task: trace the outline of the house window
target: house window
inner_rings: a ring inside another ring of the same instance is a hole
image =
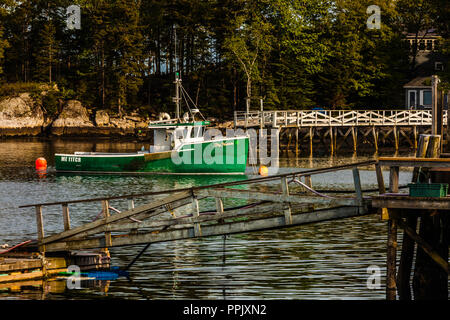
[[[443,63],[441,62],[435,62],[435,71],[443,71]]]
[[[416,90],[408,90],[408,106],[410,109],[414,109],[416,106]]]
[[[426,106],[427,105],[431,105],[432,103],[432,95],[431,90],[425,90],[423,91],[422,92],[423,96],[422,97],[422,105]]]
[[[433,41],[431,40],[427,40],[426,43],[426,50],[431,51],[433,50]]]

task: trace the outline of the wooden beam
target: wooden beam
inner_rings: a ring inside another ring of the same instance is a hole
[[[397,219],[391,217],[388,221],[388,231],[387,254],[387,263],[386,286],[386,300],[396,300],[397,287],[396,284],[396,268],[397,246]]]
[[[194,218],[198,218],[200,214],[199,209],[199,204],[198,200],[194,195],[192,198],[192,203],[193,209],[192,207],[193,212],[193,216]],[[199,223],[194,223],[194,236],[197,237],[201,236],[201,227]]]
[[[109,205],[109,201],[107,200],[103,200],[102,203],[102,210],[103,216],[105,219],[105,220],[109,218],[110,216]],[[111,240],[111,232],[107,231],[105,233],[105,247],[110,247],[112,243]]]
[[[38,241],[42,241],[45,235],[44,229],[44,225],[42,211],[42,206],[39,205],[35,207],[36,213],[37,237]],[[39,247],[40,252],[43,253],[45,252],[45,246],[41,245]]]
[[[321,204],[329,206],[358,206],[356,198],[346,198],[342,197],[334,198],[327,198],[316,196],[305,196],[293,194],[287,195],[279,194],[271,192],[263,192],[226,188],[217,188],[213,189],[205,189],[196,191],[194,194],[207,197],[221,197],[234,198],[263,201],[284,202],[288,203],[311,204]]]
[[[363,206],[363,197],[361,185],[360,176],[358,168],[354,168],[352,169],[354,184],[357,202],[358,206]]]
[[[45,244],[64,239],[73,236],[77,234],[88,230],[93,229],[102,225],[113,222],[130,217],[137,214],[147,212],[167,204],[186,198],[191,197],[192,194],[191,191],[184,191],[169,196],[159,200],[154,201],[150,203],[136,208],[132,210],[127,211],[89,223],[76,228],[71,229],[55,235],[44,238],[41,242]]]
[[[406,195],[404,196],[371,196],[371,203],[373,207],[382,208],[400,209],[404,208],[405,209],[428,210],[450,210],[450,198],[446,197],[440,198],[432,198],[410,197]]]
[[[293,226],[323,221],[327,221],[349,217],[360,216],[362,215],[356,207],[340,207],[331,209],[321,210],[293,215],[292,220],[292,225],[286,225],[284,216],[274,217],[249,221],[238,221],[217,225],[202,225],[202,237],[228,234],[241,233]],[[117,236],[112,238],[112,246],[134,245],[186,239],[195,237],[193,228],[186,228],[156,233],[143,233]],[[76,241],[63,241],[52,243],[47,246],[47,251],[61,251],[96,248],[102,247],[102,238],[95,238]]]
[[[68,204],[63,204],[62,207],[63,218],[64,228],[65,231],[70,230],[70,217]]]
[[[383,194],[386,193],[384,181],[382,169],[380,165],[378,164],[374,167],[376,168],[376,172],[377,182],[379,190],[379,194]]]
[[[429,244],[425,241],[411,228],[408,225],[401,221],[399,221],[399,226],[404,229],[404,230],[408,235],[410,237],[424,250],[424,252],[428,254],[430,258],[434,261],[448,274],[449,272],[449,266],[448,262],[441,257]]]
[[[284,206],[285,207],[284,209],[285,223],[289,225],[290,224],[292,224],[292,220],[291,207],[289,203],[285,203]],[[285,197],[288,197],[289,195],[289,189],[288,182],[286,177],[282,177],[284,178],[281,178],[281,186],[282,192]]]
[[[399,166],[393,166],[391,167],[390,168],[389,189],[390,192],[393,193],[398,193],[399,189]]]

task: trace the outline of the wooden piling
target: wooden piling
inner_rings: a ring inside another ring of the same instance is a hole
[[[358,168],[353,168],[352,171],[354,183],[355,191],[358,205],[361,206],[363,205],[363,197],[361,183],[360,176]]]
[[[103,216],[105,219],[109,219],[107,218],[110,217],[109,202],[108,200],[103,200],[102,203],[102,208]],[[107,231],[105,233],[105,248],[111,247],[112,243],[111,232]]]
[[[37,234],[37,239],[40,243],[42,241],[45,235],[44,229],[44,225],[42,211],[42,207],[41,205],[37,205],[35,208],[36,212]],[[45,246],[39,246],[39,249],[41,253],[44,253],[45,251]]]
[[[70,221],[69,208],[67,203],[65,204],[63,204],[62,207],[63,216],[64,230],[66,231],[70,229]]]
[[[374,126],[373,125],[372,130],[373,135],[375,150],[375,152],[378,153],[378,132],[376,131],[376,127]]]
[[[397,246],[397,218],[395,215],[393,210],[389,210],[388,230],[387,253],[387,258],[386,293],[386,300],[396,300],[397,291],[396,278],[396,268]],[[399,187],[398,185],[399,181],[399,166],[392,166],[390,169],[389,192],[392,193],[398,193]]]
[[[291,223],[292,225],[292,212],[290,203],[285,203],[284,205],[284,209],[285,223],[290,225]],[[282,192],[285,197],[288,197],[289,195],[289,189],[288,184],[287,177],[282,177],[281,180],[281,186]]]
[[[353,150],[355,154],[357,151],[357,130],[353,125],[351,129],[352,134],[353,144]]]
[[[391,214],[391,210],[388,222],[388,231],[387,254],[387,262],[386,291],[386,300],[396,300],[397,285],[396,284],[396,267],[397,245],[397,221]]]
[[[398,151],[399,149],[399,142],[398,131],[397,126],[394,126],[393,130],[394,140],[395,147],[395,151]]]
[[[397,282],[399,298],[401,300],[412,300],[410,281],[411,274],[414,255],[415,244],[414,239],[413,240],[404,228],[401,255],[398,269]],[[428,135],[421,135],[416,153],[416,158],[423,158],[426,156],[430,138]],[[412,230],[416,230],[417,226],[417,216],[411,215],[406,217],[406,221],[405,225]],[[413,172],[412,183],[416,183],[418,181],[419,169],[421,168],[414,168]]]
[[[334,140],[333,127],[331,127],[329,128],[330,144],[330,154],[333,155],[334,153]]]
[[[193,216],[194,218],[198,218],[200,215],[199,205],[198,200],[196,196],[193,196],[192,199]],[[201,228],[199,223],[197,222],[198,223],[194,223],[194,236],[197,237],[201,236]]]

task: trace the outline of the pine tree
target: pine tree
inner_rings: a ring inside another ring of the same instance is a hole
[[[40,44],[37,51],[35,53],[36,70],[35,72],[37,80],[42,81],[51,82],[55,80],[53,72],[54,68],[58,61],[59,43],[56,39],[56,27],[52,21],[48,21],[48,22],[44,24],[40,33]]]

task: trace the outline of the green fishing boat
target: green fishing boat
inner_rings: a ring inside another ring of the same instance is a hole
[[[175,79],[176,89],[176,115],[173,119],[166,113],[160,115],[160,120],[149,123],[149,127],[153,132],[153,143],[148,150],[142,150],[131,153],[76,152],[72,154],[55,154],[55,167],[57,172],[100,173],[144,173],[179,174],[245,174],[248,155],[249,139],[247,134],[229,137],[215,136],[208,137],[206,129],[210,124],[203,116],[197,108],[190,108],[187,103],[188,111],[180,118],[182,96],[188,103],[187,94],[181,86],[181,80],[177,74]],[[195,120],[198,115],[202,117],[202,121]]]

